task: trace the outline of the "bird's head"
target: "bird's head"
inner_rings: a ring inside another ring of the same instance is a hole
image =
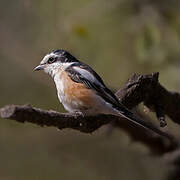
[[[54,50],[52,51],[46,55],[44,57],[38,66],[34,68],[34,71],[45,70],[43,71],[51,75],[52,77],[58,72],[59,68],[65,69],[71,65],[77,62],[80,62],[77,59],[68,52],[64,50]]]

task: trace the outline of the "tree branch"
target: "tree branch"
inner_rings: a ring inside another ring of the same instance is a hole
[[[149,75],[139,75],[135,74],[131,76],[129,80],[125,84],[116,94],[120,99],[123,104],[130,109],[136,106],[140,103],[142,102],[150,109],[156,113],[157,117],[160,121],[163,119],[165,120],[165,115],[166,115],[171,118],[171,120],[179,124],[180,124],[180,95],[179,93],[166,90],[158,81],[159,73],[153,73]]]
[[[59,128],[57,129],[62,129],[69,128],[78,130],[85,133],[91,133],[103,125],[108,123],[115,117],[107,115],[88,116],[84,116],[80,114],[62,113],[50,110],[49,111],[36,108],[33,107],[29,105],[25,105],[21,106],[17,105],[8,105],[6,106],[0,110],[1,116],[3,118],[15,120],[22,123],[26,122],[30,122],[41,126],[51,126]]]
[[[122,118],[116,116],[108,115],[85,116],[78,114],[63,113],[59,113],[54,111],[48,111],[34,108],[29,105],[20,106],[16,105],[9,105],[0,109],[0,116],[3,118],[15,120],[19,122],[30,122],[42,126],[52,126],[56,127],[60,129],[69,128],[75,129],[85,133],[91,133],[100,127],[105,124],[112,123],[119,127],[128,133],[133,140],[138,141],[147,145],[152,152],[161,154],[167,152],[177,149],[177,143],[173,137],[169,133],[169,139],[158,135],[150,131],[145,130],[141,127],[137,126]],[[158,82],[158,73],[154,73],[149,75],[138,75],[134,74],[120,90],[116,94],[124,105],[130,109],[138,105],[139,103],[144,102],[144,104],[152,110],[155,111],[157,116],[161,123],[165,121],[165,115],[167,115],[175,122],[179,123],[180,111],[180,94],[168,91]]]

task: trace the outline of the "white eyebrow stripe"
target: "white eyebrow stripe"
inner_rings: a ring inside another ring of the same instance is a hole
[[[45,55],[41,62],[41,64],[45,63],[50,56],[50,54],[46,54],[48,55]]]
[[[53,53],[51,53],[46,55],[45,55],[42,61],[41,60],[41,64],[46,63],[50,56],[51,57],[57,57],[59,56]]]
[[[103,85],[95,78],[93,74],[92,74],[88,71],[85,69],[83,69],[79,67],[74,66],[76,67],[73,67],[74,69],[75,70],[80,73],[80,74],[88,80],[101,86]]]

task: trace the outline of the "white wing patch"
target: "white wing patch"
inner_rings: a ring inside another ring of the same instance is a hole
[[[95,78],[93,74],[92,74],[88,71],[79,67],[73,67],[73,69],[80,73],[80,74],[88,80],[92,82],[101,86],[103,85]]]

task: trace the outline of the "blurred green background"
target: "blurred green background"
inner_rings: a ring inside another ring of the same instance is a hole
[[[28,103],[40,108],[64,111],[57,98],[54,84],[50,77],[42,72],[34,74],[33,69],[41,60],[46,53],[54,49],[66,49],[82,61],[92,66],[102,77],[108,86],[118,89],[128,78],[133,73],[150,73],[160,71],[160,82],[170,90],[180,91],[180,82],[179,78],[180,70],[180,0],[75,0],[43,0],[23,0],[9,1],[1,0],[0,14],[0,107],[9,104],[24,104]],[[165,179],[168,168],[160,158],[150,156],[147,148],[138,143],[133,143],[124,132],[114,129],[112,133],[108,136],[108,128],[104,127],[90,135],[71,130],[58,131],[54,128],[42,128],[28,123],[22,124],[11,121],[7,121],[0,119],[0,179],[7,180],[50,180],[64,179],[91,180],[120,180],[137,180],[156,180]],[[175,129],[174,125],[169,121],[169,130]]]

